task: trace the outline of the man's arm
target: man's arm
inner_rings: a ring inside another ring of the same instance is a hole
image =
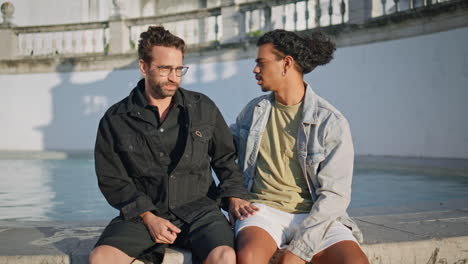
[[[210,142],[209,154],[212,158],[211,165],[217,176],[220,182],[218,188],[220,193],[219,197],[223,200],[223,208],[229,211],[232,224],[233,222],[233,217],[242,220],[242,216],[248,217],[259,209],[246,200],[249,198],[249,194],[243,185],[243,179],[242,174],[236,162],[237,157],[233,139],[231,132],[224,119],[218,109],[216,107],[216,117],[215,126],[212,138]]]
[[[150,198],[145,194],[137,190],[132,180],[128,175],[123,163],[116,152],[114,141],[111,131],[109,116],[104,116],[100,122],[97,135],[95,147],[95,168],[99,186],[100,189],[109,204],[120,211],[125,219],[129,219],[134,218],[147,211],[155,211],[156,209]]]
[[[303,222],[300,226],[302,228],[295,234],[294,238],[287,249],[308,262],[318,248],[322,238],[328,227],[339,217],[345,215],[348,206],[350,202],[354,154],[352,140],[348,122],[343,118],[333,121],[327,128],[324,141],[326,150],[325,159],[321,162],[316,176],[320,187],[315,189],[315,193],[318,198],[314,203],[308,217]]]

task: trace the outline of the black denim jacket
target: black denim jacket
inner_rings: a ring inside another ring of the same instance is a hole
[[[179,88],[182,95],[186,120],[187,138],[183,154],[174,170],[169,174],[160,154],[162,147],[154,138],[154,128],[141,114],[143,105],[136,94],[144,89],[143,79],[132,91],[129,96],[109,108],[100,122],[95,145],[95,167],[100,189],[111,206],[119,210],[124,219],[134,218],[146,211],[152,211],[157,215],[163,216],[169,212],[186,221],[190,221],[199,214],[220,206],[220,201],[226,208],[225,198],[230,197],[248,198],[248,193],[242,183],[242,175],[235,161],[237,157],[231,133],[216,105],[205,95]],[[220,181],[217,187],[211,175],[211,167]]]

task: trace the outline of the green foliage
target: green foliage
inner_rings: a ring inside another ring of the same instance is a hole
[[[106,43],[104,47],[104,53],[106,56],[109,52],[110,46],[109,48],[109,43]]]
[[[260,37],[264,32],[265,34],[265,32],[259,29],[260,30],[253,31],[246,33],[247,38],[248,37],[252,37],[255,38]]]

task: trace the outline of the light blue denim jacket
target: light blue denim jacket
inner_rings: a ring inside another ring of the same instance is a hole
[[[362,243],[362,233],[345,211],[350,203],[354,153],[351,135],[348,122],[344,116],[328,102],[314,93],[307,83],[306,87],[301,124],[298,130],[297,141],[297,150],[300,164],[314,202],[308,217],[302,222],[288,248],[294,254],[306,260],[310,260],[314,254],[316,254],[325,233],[334,221],[338,221],[351,228],[354,236]],[[274,99],[273,93],[258,97],[249,102],[239,114],[235,123],[231,127],[236,142],[239,158],[239,164],[244,176],[244,184],[246,188],[251,189],[256,169],[256,163],[262,136],[266,126]]]

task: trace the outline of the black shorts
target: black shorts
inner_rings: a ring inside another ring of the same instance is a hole
[[[213,249],[219,246],[225,245],[234,248],[234,238],[232,229],[224,215],[217,209],[205,213],[196,218],[190,223],[185,222],[171,214],[165,218],[182,230],[173,244],[175,246],[191,250],[194,259],[200,261],[204,260]],[[123,220],[120,216],[113,219],[104,230],[95,246],[108,245],[116,248],[122,251],[131,257],[156,263],[160,263],[163,257],[165,248],[171,245],[155,243],[145,225],[140,218],[129,220]]]

